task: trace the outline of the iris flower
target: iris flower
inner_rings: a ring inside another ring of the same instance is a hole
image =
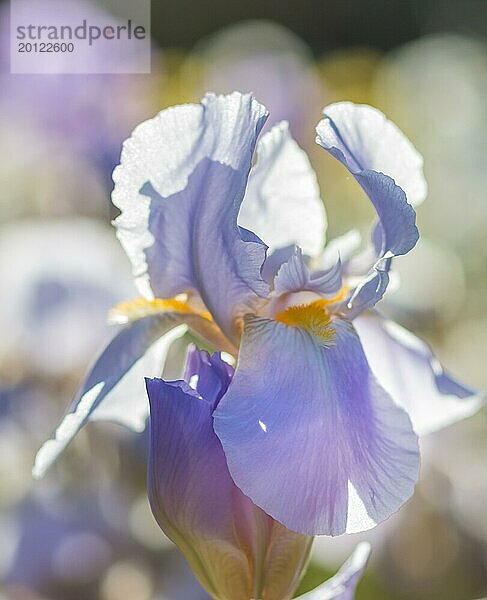
[[[425,343],[375,310],[387,290],[393,261],[413,248],[418,238],[414,209],[426,196],[421,157],[397,127],[374,108],[344,102],[328,106],[317,128],[317,143],[344,165],[368,197],[377,214],[368,247],[357,253],[359,239],[354,231],[325,245],[326,221],[315,175],[305,154],[293,140],[286,123],[279,123],[257,140],[268,115],[266,109],[249,94],[234,93],[226,96],[206,95],[201,103],[171,107],[138,127],[124,146],[120,165],[114,172],[113,202],[122,212],[115,222],[118,238],[131,260],[141,299],[116,306],[111,319],[124,325],[95,362],[63,423],[39,452],[33,473],[40,476],[77,432],[90,419],[110,419],[142,431],[149,411],[142,377],[159,377],[170,343],[190,328],[194,334],[237,359],[235,375],[210,416],[234,485],[260,509],[290,530],[307,536],[363,531],[390,517],[412,494],[419,472],[418,437],[476,412],[483,397],[457,382],[444,371]],[[192,414],[187,414],[188,428],[195,426]]]

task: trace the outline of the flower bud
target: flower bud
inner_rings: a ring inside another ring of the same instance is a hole
[[[233,368],[224,362],[218,354],[211,356],[202,351],[191,350],[188,357],[185,381],[166,382],[160,379],[151,379],[146,381],[150,404],[150,446],[148,476],[148,490],[152,511],[160,527],[179,547],[202,585],[215,600],[284,600],[292,598],[307,561],[313,538],[287,529],[264,512],[239,490],[231,478],[220,442],[213,429],[212,413],[226,390],[233,376]]]

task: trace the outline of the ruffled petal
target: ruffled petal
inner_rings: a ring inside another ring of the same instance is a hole
[[[257,161],[250,173],[247,189],[239,217],[239,224],[255,232],[272,250],[294,244],[299,245],[305,254],[312,256],[318,255],[323,249],[326,226],[326,218],[317,180],[306,153],[302,150],[291,136],[287,122],[281,122],[264,135],[257,145]]]
[[[378,235],[375,240],[377,253],[378,256],[388,258],[408,253],[416,245],[419,235],[415,222],[417,214],[407,201],[404,191],[395,184],[394,180],[387,176],[373,171],[364,171],[359,173],[354,173],[355,177],[371,200],[377,213],[379,221],[375,231]]]
[[[367,564],[370,553],[370,544],[366,542],[362,542],[356,548],[353,553],[336,574],[336,575],[313,590],[305,594],[298,597],[297,600],[353,600],[355,597],[355,591]]]
[[[341,268],[341,262],[338,253],[335,258],[335,263],[331,265],[328,269],[318,271],[311,273],[307,266],[300,248],[295,246],[293,254],[280,268],[274,282],[274,290],[277,295],[294,292],[303,291],[308,291],[315,292],[324,296],[334,296],[338,293],[342,285]]]
[[[237,338],[238,326],[234,321],[246,312],[254,310],[260,296],[266,296],[268,289],[260,274],[267,247],[254,235],[250,236],[237,226],[237,217],[246,186],[256,139],[267,117],[266,109],[250,96],[234,93],[227,96],[207,95],[199,105],[181,105],[163,111],[153,119],[138,126],[130,139],[125,142],[120,165],[114,172],[113,203],[123,211],[115,221],[118,237],[132,261],[134,273],[141,293],[147,297],[170,298],[184,292],[197,292],[227,337]]]
[[[422,203],[427,194],[427,186],[423,172],[423,158],[397,126],[386,118],[384,114],[371,106],[354,104],[350,102],[339,102],[328,106],[323,110],[325,118],[318,126],[319,143],[325,147],[353,172],[369,170],[385,174],[392,178],[405,192],[409,203],[414,206]]]
[[[243,492],[265,511],[290,529],[304,533],[335,535],[368,529],[391,515],[411,496],[418,476],[419,460],[417,441],[407,414],[393,403],[389,396],[377,383],[370,371],[358,337],[350,323],[336,318],[327,333],[319,326],[317,312],[309,314],[308,324],[314,334],[303,328],[257,317],[247,316],[235,377],[214,413],[215,430],[222,443],[232,477]],[[292,318],[306,324],[305,311]]]
[[[387,286],[391,258],[408,253],[415,245],[419,236],[415,221],[416,215],[404,191],[392,177],[397,177],[407,188],[409,183],[414,197],[418,198],[419,181],[422,176],[422,162],[413,168],[417,153],[396,127],[379,112],[370,107],[354,105],[350,103],[339,103],[324,109],[325,117],[317,126],[317,143],[346,166],[368,196],[377,212],[378,221],[372,233],[374,250],[370,270],[358,285],[348,304],[353,315],[376,304],[382,297]],[[370,294],[374,287],[377,293]]]
[[[89,371],[70,409],[57,429],[53,438],[44,443],[37,454],[33,471],[33,476],[40,479],[78,432],[90,420],[109,420],[119,423],[136,431],[143,431],[149,411],[145,392],[144,377],[161,375],[168,350],[173,342],[184,334],[187,328],[183,323],[183,316],[168,314],[163,316],[153,316],[138,320],[120,331],[103,350]]]
[[[393,322],[382,318],[377,313],[364,313],[354,321],[369,364],[378,381],[397,403],[407,411],[417,434],[422,435],[438,430],[477,412],[485,400],[484,395],[460,384],[445,372],[426,344],[407,330]]]

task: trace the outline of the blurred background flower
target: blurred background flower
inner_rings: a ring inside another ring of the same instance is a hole
[[[430,341],[444,365],[456,376],[479,388],[487,388],[485,341],[487,337],[487,104],[487,5],[479,0],[438,0],[385,3],[378,0],[311,0],[298,6],[290,0],[278,3],[171,0],[152,4],[153,68],[151,75],[10,75],[8,60],[8,2],[0,2],[0,543],[0,600],[203,600],[207,597],[151,516],[145,490],[147,436],[134,436],[116,425],[98,424],[87,426],[43,482],[32,482],[30,472],[35,452],[59,421],[95,351],[111,335],[104,322],[107,309],[120,300],[133,297],[130,269],[109,223],[116,213],[109,201],[111,169],[118,161],[121,145],[135,125],[170,104],[198,100],[207,89],[253,91],[271,110],[270,122],[288,119],[293,133],[308,152],[318,175],[329,218],[329,240],[354,225],[366,236],[372,212],[345,170],[314,145],[314,128],[323,105],[344,99],[376,105],[398,124],[424,156],[430,195],[417,212],[423,241],[396,265],[402,285],[387,297],[386,313]],[[372,541],[372,560],[357,591],[358,600],[469,600],[487,595],[487,421],[485,410],[473,418],[423,439],[422,479],[417,494],[402,512],[367,534],[319,540],[300,594],[332,575],[361,539]],[[88,16],[108,9],[79,0],[69,0],[65,8]],[[177,377],[169,359],[166,369]]]

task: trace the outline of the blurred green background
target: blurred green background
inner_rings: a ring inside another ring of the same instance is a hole
[[[92,355],[111,333],[105,323],[106,311],[121,299],[134,297],[129,264],[117,243],[109,220],[115,213],[109,202],[112,169],[117,163],[122,143],[136,124],[171,104],[198,100],[205,91],[252,91],[271,110],[270,122],[287,119],[294,135],[310,155],[319,178],[328,217],[328,239],[355,227],[366,235],[373,212],[344,170],[314,144],[314,128],[326,103],[341,100],[371,103],[393,119],[423,154],[430,195],[417,214],[422,241],[411,254],[397,262],[403,285],[388,297],[385,311],[429,341],[448,370],[473,386],[486,389],[487,289],[487,2],[483,0],[295,0],[231,2],[220,0],[153,0],[153,74],[127,76],[11,76],[8,67],[8,3],[0,5],[0,600],[202,600],[206,598],[167,539],[155,526],[145,496],[146,435],[135,435],[111,424],[89,424],[42,482],[32,482],[30,472],[35,452],[59,422]],[[399,514],[367,534],[319,540],[301,590],[308,589],[333,574],[360,539],[369,539],[374,547],[371,562],[357,593],[358,600],[470,600],[487,595],[487,420],[485,410],[473,418],[422,440],[422,477],[415,496]]]

